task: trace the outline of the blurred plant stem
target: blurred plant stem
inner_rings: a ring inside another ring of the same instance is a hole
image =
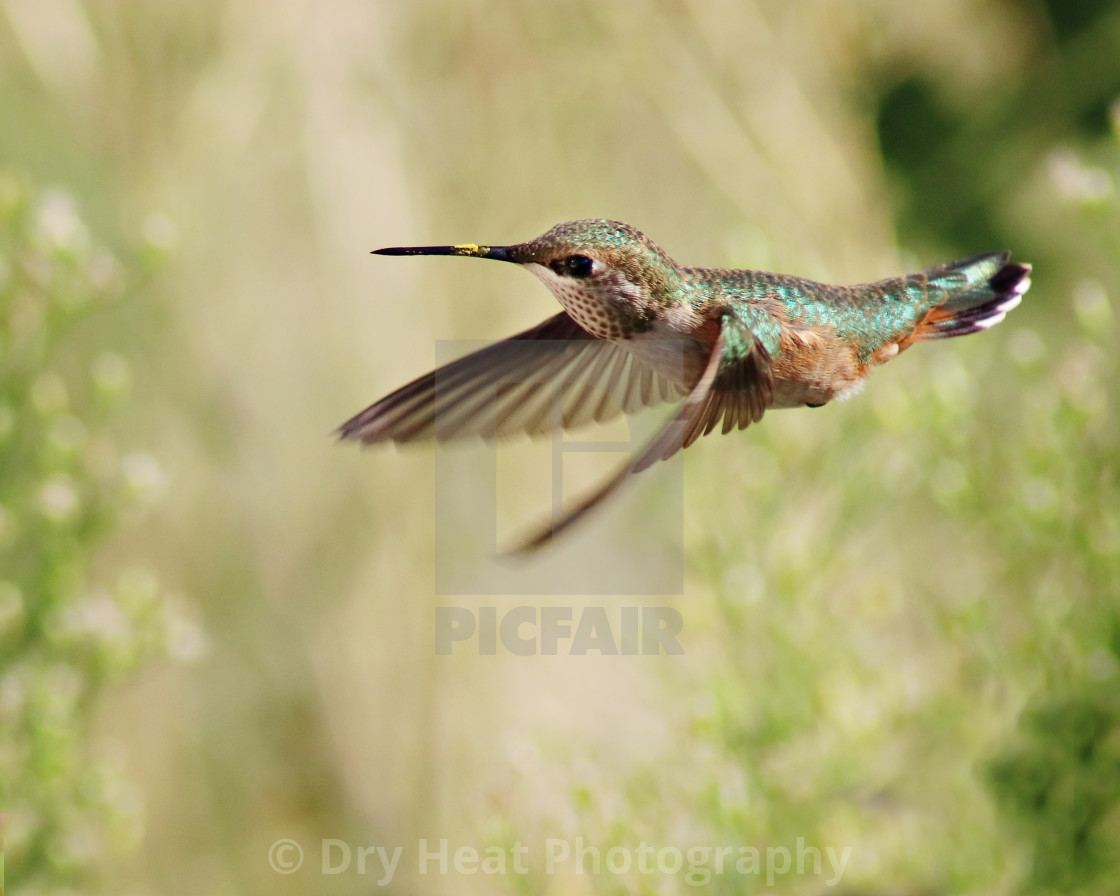
[[[111,855],[137,843],[142,823],[142,799],[129,782],[120,761],[89,743],[90,715],[111,686],[161,655],[192,656],[201,646],[200,635],[142,566],[123,570],[107,584],[93,571],[97,550],[111,531],[157,498],[165,480],[156,457],[120,446],[111,427],[111,411],[129,391],[129,362],[110,345],[95,350],[74,338],[84,322],[118,297],[142,271],[125,269],[91,236],[68,195],[60,191],[39,191],[13,174],[0,171],[0,805],[6,813],[5,868],[11,886],[45,892],[82,883]]]

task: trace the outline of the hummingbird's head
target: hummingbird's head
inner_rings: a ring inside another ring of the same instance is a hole
[[[381,249],[378,254],[403,255],[437,254],[488,258],[522,264],[538,277],[579,324],[600,338],[621,338],[649,327],[663,308],[669,305],[682,280],[681,270],[664,251],[638,230],[622,222],[592,218],[558,224],[541,236],[524,243],[500,247],[466,244],[454,246]]]

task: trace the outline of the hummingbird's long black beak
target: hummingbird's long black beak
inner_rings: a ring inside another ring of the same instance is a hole
[[[513,262],[518,261],[510,254],[510,247],[490,247],[473,244],[463,244],[450,246],[408,247],[392,247],[375,250],[370,254],[376,254],[394,256],[439,255],[476,257]]]

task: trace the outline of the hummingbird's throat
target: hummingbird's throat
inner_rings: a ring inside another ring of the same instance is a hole
[[[627,338],[628,334],[616,311],[605,299],[601,291],[584,282],[578,282],[569,277],[560,275],[545,265],[531,263],[526,265],[548,288],[577,324],[593,336],[603,339],[616,340]]]

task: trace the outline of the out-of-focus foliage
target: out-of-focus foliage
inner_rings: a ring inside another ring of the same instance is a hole
[[[131,275],[91,236],[65,192],[34,190],[20,179],[0,172],[0,804],[5,810],[6,882],[24,892],[46,892],[65,883],[80,884],[109,857],[138,840],[142,803],[117,757],[102,755],[89,738],[91,712],[106,689],[154,657],[192,650],[197,637],[149,573],[137,567],[103,583],[94,568],[95,551],[119,522],[150,503],[162,489],[164,475],[154,456],[124,449],[110,428],[110,411],[128,395],[130,370],[125,358],[108,348],[92,353],[73,338],[73,331],[119,297]]]
[[[1055,699],[1031,709],[1023,718],[1022,734],[1012,748],[990,764],[988,772],[992,788],[1016,827],[1033,847],[1032,866],[1026,882],[1030,891],[1074,893],[1112,893],[1120,884],[1117,868],[1117,824],[1114,816],[1120,803],[1120,697],[1115,689],[1097,686],[1064,699]]]

